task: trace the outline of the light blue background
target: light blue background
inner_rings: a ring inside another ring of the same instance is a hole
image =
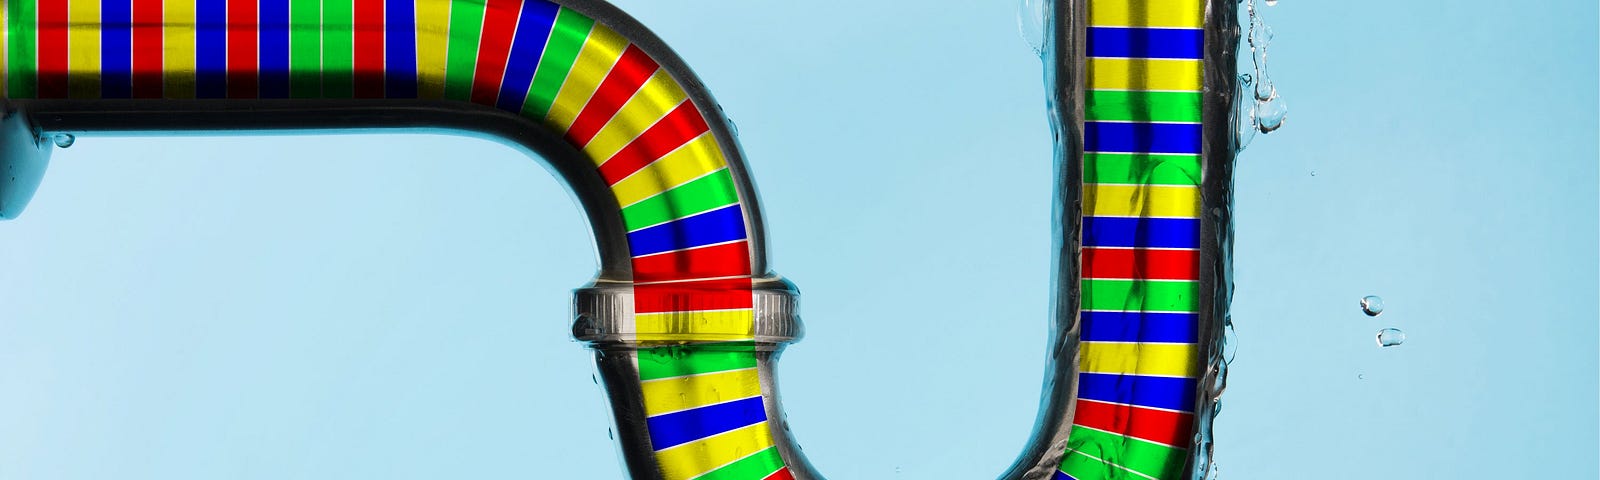
[[[588,352],[568,340],[568,294],[596,268],[583,222],[560,185],[522,153],[489,141],[445,136],[386,136],[87,139],[57,154],[39,195],[23,218],[0,225],[0,479],[620,478]],[[1285,131],[1258,139],[1240,159],[1237,180],[1237,357],[1216,434],[1222,478],[1596,478],[1597,414],[1596,7],[1594,3],[1288,1],[1264,11],[1278,32],[1270,60],[1292,110]],[[687,58],[736,122],[766,205],[777,269],[802,287],[809,335],[783,358],[781,383],[789,418],[811,461],[832,478],[994,478],[1021,448],[1035,415],[1044,358],[1051,174],[1039,63],[1018,38],[1012,2],[619,2]],[[1405,346],[1379,350],[1372,332],[1393,325],[1410,334]],[[1360,315],[1357,298],[1384,295],[1389,310],[1376,320]]]

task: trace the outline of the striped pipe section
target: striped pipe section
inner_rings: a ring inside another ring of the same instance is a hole
[[[675,479],[718,480],[748,479],[793,480],[775,444],[766,412],[754,344],[749,342],[660,347],[640,351],[638,362],[649,435],[658,463],[665,478]]]
[[[11,99],[341,99],[345,98],[450,99],[512,112],[542,123],[588,157],[616,197],[631,254],[634,285],[634,336],[640,342],[749,340],[753,335],[751,280],[753,273],[747,202],[740,197],[721,144],[712,134],[704,108],[690,100],[682,85],[642,49],[611,27],[568,7],[541,0],[12,0],[0,8],[6,35],[0,37],[0,90]],[[649,403],[649,431],[664,478],[739,479],[788,478],[788,470],[776,454],[755,374],[753,349],[723,350],[691,354],[640,370]]]
[[[1087,7],[1083,157],[1080,344],[1078,393],[1070,436],[1056,478],[1083,480],[1135,478],[1174,479],[1182,477],[1194,429],[1194,394],[1200,372],[1199,317],[1199,275],[1201,111],[1204,0],[1088,0]]]

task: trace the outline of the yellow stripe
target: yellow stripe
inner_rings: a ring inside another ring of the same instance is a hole
[[[7,74],[8,66],[9,34],[11,29],[7,22],[9,6],[5,0],[0,0],[0,97],[9,97],[8,87],[9,85]]]
[[[1085,60],[1089,72],[1087,89],[1200,91],[1201,83],[1201,60],[1101,58],[1092,57]]]
[[[624,38],[611,29],[597,23],[590,32],[563,85],[556,97],[546,119],[559,132],[565,133],[619,57],[628,44]]]
[[[1204,0],[1091,0],[1088,7],[1088,24],[1092,26],[1165,27],[1178,27],[1199,28],[1203,26]]]
[[[643,395],[646,416],[652,416],[761,395],[759,374],[757,368],[748,369],[720,372],[649,381],[642,383]]]
[[[657,160],[614,185],[613,190],[621,206],[626,207],[657,194],[714,171],[725,168],[726,164],[714,137],[710,132],[706,132],[683,146]]]
[[[164,98],[195,98],[195,0],[165,0],[163,4],[163,44]]]
[[[685,340],[692,336],[694,340],[745,340],[753,338],[753,312],[749,309],[719,311],[695,311],[641,314],[635,315],[635,334],[638,340],[645,341]]]
[[[101,28],[99,0],[70,0],[68,10],[68,92],[70,98],[97,98],[101,96],[101,63],[100,52]]]
[[[1154,375],[1182,377],[1196,377],[1198,365],[1194,362],[1197,358],[1197,344],[1081,342],[1080,347],[1080,367],[1082,372],[1113,374]]]
[[[1177,217],[1194,218],[1199,216],[1199,189],[1191,186],[1110,185],[1086,184],[1083,191],[1084,215],[1136,217]]]
[[[596,134],[584,148],[584,152],[594,159],[608,159],[646,129],[684,101],[687,95],[665,69],[658,69],[641,87]]]
[[[427,99],[444,97],[447,64],[447,52],[449,37],[449,15],[451,0],[418,0],[416,7],[417,47],[417,66],[419,97]]]
[[[770,427],[767,422],[762,422],[705,439],[673,447],[655,454],[665,480],[687,480],[726,464],[772,446]]]

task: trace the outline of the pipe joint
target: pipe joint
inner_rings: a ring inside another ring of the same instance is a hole
[[[730,292],[724,284],[705,286],[695,282],[638,284],[627,282],[601,282],[575,290],[573,337],[595,349],[634,349],[686,344],[753,341],[759,346],[776,346],[796,342],[803,336],[803,325],[799,316],[799,292],[791,283],[777,276],[733,280],[739,283],[749,282],[748,292]]]

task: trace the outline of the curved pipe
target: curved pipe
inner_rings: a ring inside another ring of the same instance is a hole
[[[641,479],[818,479],[784,424],[773,367],[784,346],[801,336],[795,288],[767,271],[761,216],[738,146],[715,102],[677,57],[642,26],[608,4],[593,0],[11,0],[3,1],[5,118],[0,123],[0,160],[11,175],[0,178],[0,217],[14,218],[36,187],[49,153],[49,135],[189,131],[449,129],[493,137],[536,153],[574,194],[593,228],[602,268],[594,282],[576,292],[573,334],[594,348],[630,476]],[[1002,479],[1177,478],[1205,471],[1211,407],[1220,384],[1220,335],[1227,305],[1233,82],[1237,27],[1232,3],[1206,0],[1057,0],[1051,8],[1046,53],[1057,170],[1054,321],[1043,402],[1031,443]]]

